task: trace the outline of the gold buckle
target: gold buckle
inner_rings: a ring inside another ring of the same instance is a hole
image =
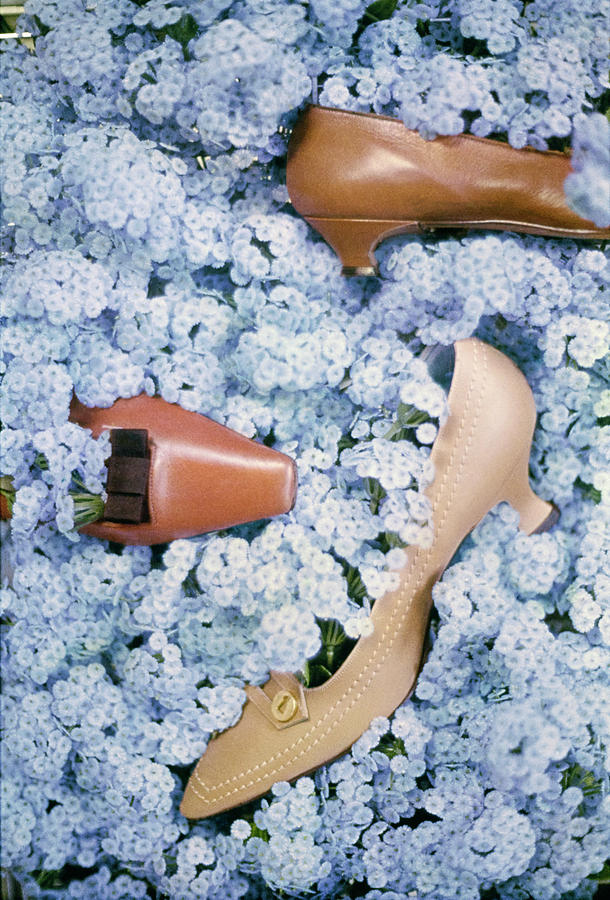
[[[272,715],[280,722],[287,722],[292,719],[298,707],[297,701],[293,694],[286,690],[282,690],[277,692],[272,701],[271,708]]]
[[[245,690],[250,700],[265,717],[278,729],[290,727],[306,721],[309,717],[303,685],[292,675],[272,671],[265,687],[275,689],[275,694],[268,693],[260,687],[248,685]]]

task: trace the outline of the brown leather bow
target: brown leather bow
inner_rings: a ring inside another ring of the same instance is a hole
[[[107,521],[130,523],[139,523],[148,521],[149,517],[147,498],[150,467],[150,457],[147,431],[143,429],[126,429],[118,428],[111,431],[110,438],[112,449],[111,457],[106,462],[108,472],[107,485],[108,496],[104,511],[104,517]]]

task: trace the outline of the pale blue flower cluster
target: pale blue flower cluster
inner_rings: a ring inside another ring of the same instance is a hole
[[[325,878],[331,872],[331,863],[324,858],[324,849],[315,843],[315,838],[322,824],[320,813],[321,802],[312,779],[304,776],[292,789],[286,782],[279,782],[273,787],[271,802],[264,800],[255,814],[251,833],[247,822],[238,820],[232,824],[231,833],[236,837],[246,837],[245,847],[247,858],[256,862],[266,883],[273,887],[279,886],[293,890],[306,889],[315,881]]]
[[[2,320],[0,475],[12,477],[16,497],[2,552],[2,855],[31,898],[235,900],[279,895],[327,900],[448,900],[591,899],[610,844],[608,729],[610,645],[609,517],[610,491],[610,262],[602,244],[498,233],[398,236],[377,249],[382,279],[343,279],[334,253],[289,206],[285,184],[286,138],[313,85],[325,104],[399,117],[426,137],[464,132],[575,153],[565,193],[575,210],[603,227],[609,223],[606,8],[602,0],[435,0],[416,2],[229,0],[27,0],[22,25],[35,36],[35,53],[15,41],[0,41]],[[434,589],[433,644],[413,695],[390,718],[379,718],[344,757],[246,807],[204,822],[188,823],[177,810],[189,771],[215,734],[240,720],[246,683],[263,684],[271,668],[302,673],[325,641],[324,623],[334,619],[351,639],[370,633],[372,604],[396,584],[405,544],[429,545],[435,525],[425,492],[434,476],[429,453],[447,413],[446,393],[429,370],[430,348],[475,335],[496,345],[520,366],[533,388],[539,415],[529,469],[538,494],[561,507],[561,522],[551,533],[524,536],[510,507],[502,504],[475,529]],[[75,479],[103,497],[109,442],[69,422],[71,396],[96,407],[143,392],[178,403],[293,456],[299,469],[296,507],[284,517],[157,547],[117,547],[77,533],[69,488]]]
[[[610,123],[605,116],[597,113],[588,116],[583,116],[575,121],[573,163],[574,172],[569,175],[565,185],[566,195],[575,211],[594,222],[600,227],[608,227],[610,223],[610,214],[608,200],[610,196]]]
[[[607,87],[607,55],[601,38],[605,20],[604,5],[592,0],[584,9],[576,0],[555,3],[550,0],[535,0],[524,8],[513,0],[449,0],[451,2],[410,5],[399,14],[366,28],[355,53],[334,64],[320,97],[324,103],[358,109],[373,107],[375,111],[399,115],[407,126],[429,136],[461,133],[467,121],[473,134],[484,136],[494,133],[505,133],[513,146],[529,145],[545,148],[550,138],[566,138],[589,105],[588,97],[599,97]],[[469,46],[474,40],[486,43],[486,54]]]

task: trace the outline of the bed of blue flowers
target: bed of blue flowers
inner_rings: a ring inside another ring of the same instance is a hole
[[[0,75],[3,209],[2,484],[14,492],[12,519],[3,524],[2,625],[3,653],[2,862],[28,898],[219,900],[310,897],[331,900],[588,900],[605,879],[610,838],[610,589],[608,539],[610,488],[610,265],[602,244],[478,232],[394,238],[379,249],[382,279],[343,279],[336,256],[291,209],[285,187],[285,151],[290,128],[313,91],[325,105],[390,114],[426,136],[466,132],[539,148],[572,149],[574,171],[565,186],[571,204],[602,227],[610,224],[610,127],[608,120],[607,0],[243,0],[27,0],[20,26],[34,35],[35,50],[4,40]],[[207,821],[189,823],[177,810],[187,776],[211,735],[239,719],[246,682],[264,682],[270,667],[321,679],[367,624],[371,605],[392,583],[391,561],[400,545],[427,537],[417,506],[437,416],[420,352],[475,334],[503,350],[525,370],[540,409],[531,465],[537,492],[561,507],[561,522],[549,533],[525,538],[508,506],[499,506],[475,529],[435,590],[432,648],[415,693],[390,719],[379,718],[344,758],[254,803]],[[153,548],[118,548],[78,534],[81,497],[103,492],[108,444],[67,421],[71,393],[97,407],[145,391],[209,416],[296,458],[301,486],[295,510],[279,519]]]

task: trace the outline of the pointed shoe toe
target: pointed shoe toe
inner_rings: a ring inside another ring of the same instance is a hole
[[[74,398],[69,419],[91,430],[94,437],[110,429],[112,454],[108,461],[107,499],[103,519],[81,529],[85,534],[126,544],[157,544],[221,529],[287,512],[294,506],[297,482],[295,461],[281,453],[249,439],[203,416],[157,398],[142,395],[129,399],[120,399],[107,409],[86,407]]]
[[[503,230],[550,236],[599,240],[610,240],[610,229],[601,229],[574,213],[567,205],[563,185],[571,169],[570,157],[562,152],[516,149],[503,142],[467,135],[441,137],[428,141],[396,119],[311,105],[305,110],[293,132],[288,151],[287,186],[292,205],[339,255],[345,275],[378,275],[374,249],[382,240],[395,235],[455,228]]]
[[[449,392],[449,417],[440,429],[431,454],[436,476],[427,492],[432,508],[434,537],[430,547],[407,547],[398,587],[377,600],[372,610],[373,633],[360,639],[338,671],[322,686],[305,689],[295,676],[273,672],[265,686],[247,688],[248,699],[238,724],[211,740],[190,779],[180,808],[188,818],[202,818],[245,803],[267,792],[276,781],[290,781],[342,755],[378,716],[389,716],[413,690],[420,669],[431,607],[431,591],[463,539],[496,503],[508,500],[520,514],[520,528],[527,533],[543,531],[557,521],[557,509],[531,491],[528,475],[529,453],[536,415],[532,394],[522,374],[504,355],[474,338],[455,344],[455,364]]]
[[[264,687],[246,686],[248,698],[240,720],[236,725],[211,740],[190,779],[179,809],[188,818],[204,818],[241,804],[264,793],[278,780],[290,780],[302,775],[307,764],[301,751],[307,749],[312,715],[318,720],[324,713],[311,698],[312,692],[305,689],[293,674],[272,672]],[[289,754],[286,749],[294,745],[293,753]],[[318,764],[315,760],[310,768],[315,768]]]

